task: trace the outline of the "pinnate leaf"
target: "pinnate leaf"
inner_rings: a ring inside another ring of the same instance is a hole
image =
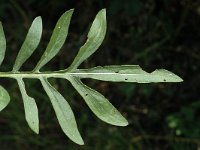
[[[23,79],[28,78],[39,79],[51,102],[54,109],[60,125],[64,133],[73,141],[78,144],[83,145],[84,143],[78,130],[74,114],[68,103],[62,95],[48,82],[48,78],[63,78],[69,80],[73,86],[79,93],[96,116],[107,123],[118,126],[125,126],[129,123],[112,104],[103,95],[87,86],[81,82],[81,78],[90,78],[104,81],[121,82],[135,82],[139,83],[162,82],[182,82],[183,80],[179,77],[171,72],[163,69],[158,69],[150,73],[143,70],[137,65],[124,65],[100,66],[88,69],[77,69],[83,61],[84,61],[96,51],[102,43],[106,33],[107,24],[106,19],[106,10],[104,9],[98,12],[92,24],[88,34],[86,43],[81,47],[77,55],[70,66],[64,70],[40,72],[40,69],[52,59],[61,49],[67,37],[70,22],[73,12],[73,8],[63,14],[58,21],[53,31],[52,35],[45,51],[33,71],[19,71],[24,62],[30,57],[37,47],[40,41],[42,33],[42,21],[40,17],[37,17],[33,22],[29,30],[25,40],[17,56],[12,72],[0,72],[0,78],[13,78],[17,80],[22,95],[24,106],[26,119],[30,127],[35,133],[39,133],[39,124],[38,111],[35,99],[27,95]],[[0,21],[0,66],[4,58],[6,47],[6,41],[2,25]],[[10,101],[10,97],[7,91],[0,85],[0,111],[6,107]]]

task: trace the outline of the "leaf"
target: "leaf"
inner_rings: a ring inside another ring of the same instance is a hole
[[[94,53],[102,43],[106,33],[107,24],[106,19],[106,10],[102,9],[96,16],[92,24],[88,34],[86,43],[81,47],[77,55],[70,66],[67,69],[63,70],[40,72],[40,69],[52,59],[59,51],[62,47],[67,37],[70,22],[73,12],[73,8],[63,14],[58,21],[53,31],[52,35],[45,51],[33,71],[20,71],[20,68],[23,64],[32,54],[37,47],[40,41],[42,33],[42,21],[40,17],[37,17],[33,22],[29,30],[25,40],[18,54],[12,71],[8,72],[0,72],[0,78],[12,78],[17,80],[21,92],[24,105],[26,119],[30,127],[35,133],[39,133],[39,124],[38,111],[35,99],[27,95],[23,78],[39,79],[51,102],[55,111],[59,123],[64,133],[73,141],[78,144],[83,145],[84,143],[78,130],[74,114],[70,106],[63,96],[48,82],[48,78],[63,78],[69,80],[74,87],[81,95],[89,107],[97,117],[106,122],[113,125],[122,126],[128,125],[128,122],[112,104],[103,95],[87,86],[81,82],[81,78],[90,78],[104,81],[121,82],[136,82],[140,83],[161,82],[182,82],[183,80],[179,77],[171,72],[163,69],[156,70],[151,73],[146,72],[136,65],[128,65],[116,66],[118,65],[100,67],[100,66],[88,69],[77,69],[79,65]],[[0,21],[0,66],[4,58],[6,47],[6,41],[2,25]],[[0,85],[0,111],[7,106],[10,100],[8,92]]]
[[[23,81],[21,78],[17,78],[17,81],[21,92],[24,105],[25,113],[25,117],[28,124],[31,129],[37,134],[39,134],[39,124],[38,113],[38,109],[36,104],[35,99],[27,95],[24,82]]]
[[[39,61],[36,66],[34,70],[34,71],[38,72],[41,67],[42,67],[52,59],[59,51],[62,47],[65,41],[68,34],[68,30],[71,18],[72,15],[74,10],[73,9],[69,9],[71,10],[65,12],[60,18],[57,23],[52,34],[50,41],[48,44],[46,49],[44,53]]]
[[[16,60],[14,64],[13,71],[14,72],[18,71],[23,64],[32,54],[38,46],[41,38],[42,32],[42,21],[41,17],[36,17],[38,18],[35,18],[29,30],[24,42],[23,43],[21,48],[17,56]]]
[[[110,124],[118,126],[124,126],[128,125],[128,123],[127,121],[113,105],[102,95],[96,91],[83,84],[79,79],[80,78],[71,77],[69,80],[74,87],[79,93],[83,98],[89,107],[97,117],[98,117],[102,120]]]
[[[2,63],[5,55],[6,45],[6,41],[3,29],[2,24],[0,21],[0,66]]]
[[[44,89],[49,97],[54,109],[60,125],[65,134],[73,141],[78,144],[83,145],[84,143],[80,134],[78,130],[75,118],[72,110],[68,103],[60,93],[53,87],[50,84],[46,79],[42,78],[40,80],[42,84]]]
[[[183,81],[180,77],[169,71],[162,69],[158,69],[154,71],[151,73],[146,72],[143,70],[137,65],[115,65],[111,66],[106,66],[102,67],[100,66],[89,69],[79,69],[71,73],[74,75],[80,78],[90,78],[104,81],[121,82],[134,82],[141,83],[160,82],[181,82]]]
[[[68,71],[76,69],[79,65],[96,51],[99,47],[103,41],[106,33],[107,24],[106,19],[106,10],[104,9],[102,9],[96,16],[94,21],[93,21],[92,25],[88,34],[88,38],[86,42],[80,49],[77,55],[72,63],[68,69],[67,69]]]
[[[10,101],[10,97],[7,91],[0,85],[0,111],[1,111],[8,105]]]

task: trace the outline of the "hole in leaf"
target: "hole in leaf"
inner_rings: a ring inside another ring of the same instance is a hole
[[[126,77],[125,80],[128,80]]]

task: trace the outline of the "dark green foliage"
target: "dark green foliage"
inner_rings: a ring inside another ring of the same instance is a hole
[[[200,103],[199,101],[191,103],[189,106],[183,106],[180,111],[176,113],[172,113],[171,115],[167,116],[166,120],[168,124],[169,127],[172,128],[177,136],[185,136],[193,138],[198,138],[200,134],[200,130],[199,125],[200,127],[199,113],[200,107]],[[192,121],[192,125],[191,123]]]

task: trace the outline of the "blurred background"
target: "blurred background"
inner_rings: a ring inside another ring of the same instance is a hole
[[[7,46],[6,57],[1,67],[1,71],[9,71],[12,67],[18,51],[34,18],[40,15],[43,19],[43,36],[39,47],[33,55],[24,65],[22,69],[26,71],[33,69],[43,52],[48,42],[54,27],[59,17],[68,9],[75,8],[69,31],[69,35],[64,46],[60,52],[49,64],[44,67],[44,70],[54,70],[63,69],[70,65],[81,45],[85,42],[88,31],[95,16],[100,9],[106,8],[108,25],[107,34],[103,44],[95,54],[82,64],[81,68],[87,68],[99,65],[126,64],[138,64],[145,70],[150,72],[157,68],[165,68],[177,74],[185,80],[183,83],[138,84],[134,83],[115,83],[103,82],[92,80],[84,80],[84,82],[106,96],[115,107],[128,119],[129,123],[128,127],[116,127],[105,123],[99,120],[88,108],[81,97],[71,86],[67,81],[61,80],[51,80],[51,82],[64,96],[69,102],[75,114],[80,132],[85,142],[85,146],[79,146],[70,141],[61,130],[56,118],[50,102],[40,84],[37,80],[25,80],[28,93],[35,98],[39,108],[40,126],[40,134],[37,135],[32,132],[25,121],[22,99],[15,80],[0,79],[0,84],[4,86],[9,92],[11,96],[11,102],[7,108],[0,113],[0,149],[5,150],[40,150],[65,150],[153,150],[200,150],[200,98],[199,94],[200,84],[200,76],[199,72],[200,66],[200,27],[200,1],[196,0],[123,0],[53,0],[0,0],[0,20],[2,21],[7,40]]]

